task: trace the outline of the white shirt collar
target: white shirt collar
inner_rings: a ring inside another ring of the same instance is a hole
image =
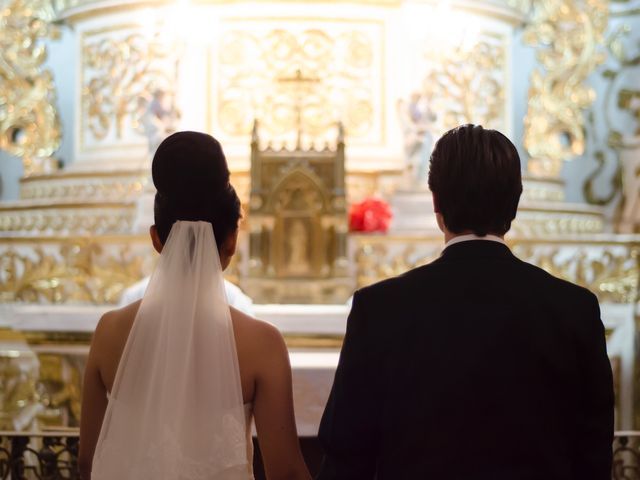
[[[466,234],[462,235],[459,235],[452,238],[446,243],[444,249],[451,245],[458,243],[469,241],[482,240],[498,242],[506,245],[505,241],[501,238],[497,236],[489,234],[484,236],[480,236],[473,234]]]

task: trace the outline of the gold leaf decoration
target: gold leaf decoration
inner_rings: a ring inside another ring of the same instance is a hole
[[[430,101],[437,112],[439,127],[443,132],[463,123],[481,124],[488,128],[504,129],[506,125],[504,116],[505,102],[504,92],[505,88],[505,45],[500,39],[482,36],[470,46],[462,45],[455,46],[439,61],[433,62],[433,68],[424,79],[422,88],[423,94]]]
[[[549,248],[526,245],[516,245],[513,252],[520,258],[537,265],[553,275],[585,287],[595,293],[601,302],[626,303],[635,303],[638,298],[639,279],[638,262],[640,251],[637,247],[629,247],[621,250],[612,248],[600,250],[592,248],[580,248],[569,256],[566,248],[559,247]]]
[[[528,110],[525,121],[524,145],[530,156],[528,168],[532,174],[549,177],[558,177],[564,161],[583,154],[585,146],[583,111],[592,104],[595,98],[595,91],[585,84],[585,80],[606,57],[600,48],[608,22],[608,0],[542,0],[533,3],[529,24],[524,31],[524,42],[538,47],[537,56],[540,66],[531,73]]]
[[[172,58],[167,42],[161,40],[159,35],[147,36],[135,28],[122,36],[114,35],[110,36],[84,37],[82,44],[82,70],[83,74],[82,97],[83,126],[86,134],[90,133],[95,141],[105,140],[111,134],[114,139],[122,139],[126,128],[142,133],[142,118],[155,92],[160,92],[171,97],[174,93],[177,71],[177,60]],[[172,66],[172,71],[167,67],[167,63]]]
[[[286,142],[300,129],[307,139],[333,139],[336,121],[342,121],[351,138],[359,139],[371,133],[375,114],[373,79],[378,78],[375,74],[374,44],[372,38],[364,31],[349,28],[333,31],[328,24],[327,30],[319,28],[300,28],[285,26],[275,29],[254,29],[234,28],[223,36],[220,51],[218,79],[219,83],[217,120],[224,131],[231,136],[242,136],[250,133],[254,118],[259,118],[269,139]]]
[[[640,245],[619,243],[589,244],[590,243],[563,244],[514,240],[511,244],[512,251],[518,258],[538,266],[555,276],[583,286],[595,293],[600,302],[628,304],[637,302],[640,283],[640,271],[638,267],[640,256]],[[352,238],[356,245],[354,252],[358,288],[405,272],[410,269],[427,263],[437,258],[442,250],[442,240],[434,238],[380,237],[359,235]]]
[[[61,131],[60,122],[55,108],[56,92],[51,72],[43,67],[47,53],[43,40],[57,35],[57,28],[50,23],[55,16],[49,0],[0,0],[0,88],[0,148],[23,159],[25,176],[55,168],[50,158],[60,145]]]
[[[12,248],[3,252],[0,258],[0,302],[56,303],[90,303],[95,304],[116,303],[124,289],[145,276],[145,257],[133,253],[128,246],[121,246],[110,252],[103,245],[86,240],[78,240],[62,244],[56,253],[45,252],[41,246],[35,247],[31,253],[20,253]]]

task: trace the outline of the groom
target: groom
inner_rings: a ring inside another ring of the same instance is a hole
[[[613,424],[612,374],[606,351],[604,330],[596,297],[587,290],[557,278],[516,258],[502,239],[514,220],[522,188],[519,156],[513,144],[499,132],[465,124],[446,133],[436,145],[431,158],[429,178],[437,219],[447,245],[439,258],[432,263],[362,289],[355,294],[333,387],[320,427],[319,438],[326,455],[318,479],[569,480],[610,479]]]

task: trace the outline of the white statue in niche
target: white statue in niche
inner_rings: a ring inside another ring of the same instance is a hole
[[[405,154],[410,187],[414,189],[426,188],[428,165],[434,141],[434,131],[436,116],[430,106],[429,98],[425,95],[414,91],[408,100],[399,99],[398,104],[398,113],[403,133]]]
[[[626,148],[620,153],[622,162],[622,183],[623,199],[621,215],[618,230],[622,233],[637,233],[640,223],[640,149],[636,148]],[[619,95],[618,106],[626,111],[637,121],[633,132],[623,136],[622,143],[628,145],[640,145],[640,90],[633,90],[623,89]]]
[[[176,108],[173,96],[164,90],[160,89],[156,89],[146,104],[141,117],[141,125],[148,142],[149,157],[153,157],[159,145],[166,137],[178,130],[178,122],[181,116],[179,110]]]
[[[308,247],[309,237],[307,229],[301,220],[295,220],[291,226],[287,241],[289,253],[287,264],[287,270],[289,274],[298,275],[304,275],[310,273],[309,254]]]

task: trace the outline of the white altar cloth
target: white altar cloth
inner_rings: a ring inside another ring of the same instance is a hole
[[[93,332],[101,315],[107,311],[118,307],[110,305],[106,306],[82,305],[38,305],[0,304],[0,328],[9,328],[26,331],[75,332]],[[285,334],[343,335],[346,327],[346,320],[350,305],[256,305],[252,306],[256,317],[274,324]]]

